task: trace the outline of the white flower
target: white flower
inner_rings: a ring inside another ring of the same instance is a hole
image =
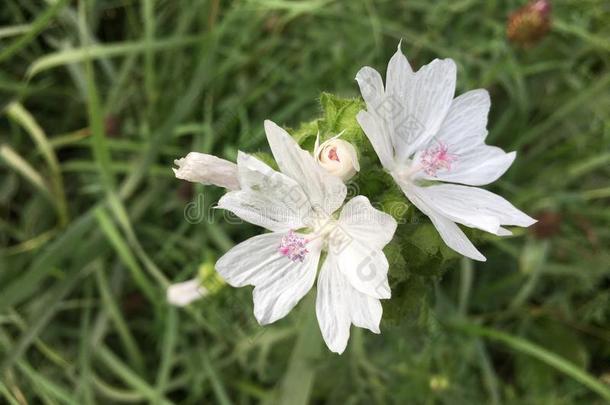
[[[340,177],[343,181],[347,181],[357,173],[360,169],[356,150],[352,144],[337,138],[342,134],[339,134],[324,142],[320,146],[319,141],[319,135],[317,136],[314,149],[314,156],[319,164],[328,172],[333,175]]]
[[[328,251],[318,278],[316,313],[325,343],[334,352],[342,353],[347,344],[351,323],[378,333],[382,310],[379,299],[390,298],[390,291],[387,278],[388,262],[381,249],[391,240],[397,225],[392,217],[373,208],[366,197],[360,196],[351,199],[338,214],[346,195],[346,187],[340,178],[328,175],[308,152],[302,150],[286,132],[271,121],[265,121],[265,129],[271,149],[281,172],[275,171],[254,157],[240,152],[238,156],[238,173],[241,189],[227,193],[219,202],[219,207],[229,210],[248,222],[267,228],[272,232],[253,237],[237,245],[217,261],[216,269],[228,284],[237,287],[253,284],[254,315],[260,324],[269,324],[285,316],[312,287],[315,280],[322,250]]]
[[[173,284],[169,286],[166,292],[166,299],[170,304],[181,307],[185,306],[196,300],[201,298],[207,294],[207,290],[201,285],[200,281],[196,278],[187,281]]]
[[[212,155],[195,152],[191,152],[185,157],[174,161],[174,164],[178,166],[178,169],[172,169],[177,178],[187,180],[191,182],[198,182],[207,185],[214,185],[226,188],[230,190],[235,190],[239,188],[239,183],[237,177],[237,168],[236,164]]]
[[[482,186],[495,181],[509,168],[515,157],[515,152],[506,153],[499,148],[485,145],[487,117],[490,106],[489,94],[483,89],[470,91],[454,99],[457,66],[451,59],[435,60],[414,73],[399,45],[387,68],[385,88],[380,74],[370,67],[361,68],[356,77],[368,110],[359,112],[357,119],[375,150],[382,164],[390,173],[410,201],[430,218],[447,245],[463,255],[481,261],[485,260],[456,224],[455,222],[503,236],[511,233],[501,225],[529,226],[536,221],[517,209],[502,197],[480,188],[469,186]],[[427,185],[431,180],[459,184],[439,184]]]

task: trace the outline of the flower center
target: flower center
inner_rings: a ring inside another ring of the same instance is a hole
[[[421,156],[421,166],[425,173],[431,176],[436,176],[437,170],[444,170],[451,171],[451,164],[455,162],[457,157],[449,152],[446,144],[439,142],[440,143],[436,146],[425,150]]]
[[[309,251],[306,246],[308,240],[295,234],[291,229],[287,234],[282,237],[280,245],[278,249],[280,254],[287,257],[294,262],[298,261],[302,263],[306,255]]]
[[[335,161],[340,162],[337,152],[337,148],[335,147],[334,147],[330,149],[328,153],[328,158]]]

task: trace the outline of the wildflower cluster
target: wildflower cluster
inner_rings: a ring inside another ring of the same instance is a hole
[[[323,116],[302,126],[291,134],[271,121],[264,121],[265,132],[273,156],[261,159],[239,151],[236,164],[213,156],[192,152],[176,162],[176,176],[186,180],[219,186],[230,190],[219,200],[218,207],[229,211],[244,220],[268,230],[235,246],[216,262],[215,269],[225,282],[234,287],[253,285],[254,315],[260,324],[268,324],[283,318],[317,282],[316,313],[323,338],[330,350],[341,354],[347,345],[352,324],[379,334],[383,300],[394,298],[385,308],[391,317],[404,312],[407,298],[411,302],[425,289],[420,287],[442,272],[448,262],[460,254],[479,261],[486,260],[459,225],[503,236],[512,234],[505,226],[528,226],[536,222],[501,197],[479,187],[495,181],[510,167],[516,155],[485,144],[487,120],[490,104],[488,92],[482,89],[470,91],[455,98],[456,66],[451,59],[435,60],[417,71],[413,70],[399,47],[388,65],[385,83],[377,71],[369,67],[361,68],[356,77],[363,99],[343,99],[327,94],[321,96]],[[172,294],[174,302],[182,304],[203,295],[199,284],[191,283],[174,289],[187,297],[182,301]],[[277,164],[278,171],[265,163],[272,160]]]

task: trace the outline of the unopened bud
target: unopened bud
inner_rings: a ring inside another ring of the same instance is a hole
[[[195,278],[187,281],[170,285],[166,292],[166,300],[172,305],[182,307],[187,305],[196,300],[201,298],[207,294],[207,290],[202,286],[199,279]]]
[[[445,391],[448,387],[449,389],[449,381],[445,376],[439,375],[435,375],[430,378],[430,379],[429,383],[430,387],[433,391]]]
[[[343,140],[337,138],[341,135],[338,135],[319,145],[319,136],[316,140],[314,151],[314,155],[318,163],[330,174],[340,177],[343,181],[347,181],[357,173],[360,169],[356,150],[352,144]]]
[[[549,0],[534,0],[512,13],[509,17],[507,27],[507,36],[509,40],[524,47],[528,47],[533,45],[539,41],[546,35],[550,28],[550,19],[551,5]]]
[[[198,182],[207,185],[214,185],[226,188],[230,190],[236,190],[240,189],[236,164],[212,155],[195,152],[190,152],[186,157],[173,161],[178,168],[173,170],[177,178],[193,182]]]

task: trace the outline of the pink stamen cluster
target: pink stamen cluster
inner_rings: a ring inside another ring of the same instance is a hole
[[[450,171],[452,163],[456,161],[456,156],[449,153],[447,145],[443,143],[440,143],[435,147],[425,150],[421,156],[421,164],[425,173],[431,176],[436,176],[437,171],[442,169]]]
[[[287,257],[291,260],[295,262],[297,261],[302,262],[309,251],[306,247],[308,240],[295,234],[291,229],[287,234],[283,236],[278,250],[282,255]]]

